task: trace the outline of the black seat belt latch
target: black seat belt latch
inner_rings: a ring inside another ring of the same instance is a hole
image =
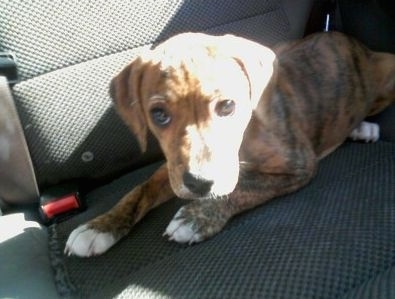
[[[42,219],[45,224],[58,223],[63,221],[78,213],[82,212],[86,208],[81,198],[81,194],[77,185],[72,183],[66,183],[64,184],[58,185],[47,189],[41,193],[40,200],[39,211]]]
[[[14,84],[18,82],[18,73],[17,60],[15,55],[11,52],[4,51],[0,51],[0,76],[4,76],[8,79],[7,80],[10,85]]]

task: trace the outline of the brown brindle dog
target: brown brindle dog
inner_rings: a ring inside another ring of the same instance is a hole
[[[273,51],[257,43],[231,35],[213,36],[197,33],[182,34],[172,38],[135,60],[113,79],[111,89],[117,111],[137,137],[143,152],[146,148],[146,137],[149,130],[156,136],[168,161],[144,183],[136,187],[108,212],[75,229],[67,241],[65,253],[81,256],[89,256],[103,253],[125,235],[148,211],[175,196],[194,200],[179,210],[164,232],[172,241],[190,243],[202,241],[220,232],[232,216],[261,204],[275,197],[295,191],[308,183],[314,176],[318,161],[341,145],[347,137],[375,142],[378,138],[378,125],[362,122],[366,116],[379,112],[395,100],[395,55],[370,51],[354,39],[339,33],[332,32],[313,35],[302,40],[286,44]]]

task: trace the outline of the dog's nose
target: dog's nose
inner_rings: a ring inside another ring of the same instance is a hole
[[[212,184],[213,186],[214,181],[210,180],[208,180],[198,175],[190,173],[191,172],[184,172],[183,177],[184,185],[193,193],[199,195],[205,195],[210,191]]]

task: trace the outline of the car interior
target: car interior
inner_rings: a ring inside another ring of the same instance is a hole
[[[203,32],[219,35],[230,33],[255,41],[269,47],[317,32],[337,30],[355,37],[372,50],[395,53],[395,2],[387,0],[152,0],[78,1],[0,1],[0,298],[395,298],[395,104],[369,120],[380,125],[380,140],[375,143],[347,141],[333,153],[320,162],[317,175],[310,184],[296,192],[276,199],[235,217],[220,234],[204,242],[192,245],[182,245],[168,240],[162,234],[175,212],[188,201],[177,198],[153,210],[123,239],[103,255],[86,258],[65,255],[63,251],[68,236],[73,229],[109,209],[125,194],[152,174],[163,162],[164,157],[156,140],[150,135],[146,152],[141,153],[137,140],[116,113],[108,91],[111,79],[137,55],[180,32]]]

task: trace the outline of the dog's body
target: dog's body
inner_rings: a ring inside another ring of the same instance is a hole
[[[66,245],[66,253],[82,256],[101,254],[123,237],[150,209],[176,196],[195,200],[180,209],[164,232],[172,240],[191,243],[201,241],[219,232],[232,216],[261,204],[272,198],[295,191],[309,182],[315,174],[317,162],[334,150],[348,137],[376,142],[378,135],[378,125],[362,122],[365,117],[379,112],[395,100],[395,55],[370,51],[353,39],[334,32],[313,35],[302,40],[282,45],[274,52],[256,43],[230,35],[217,37],[194,33],[179,35],[165,42],[145,55],[136,59],[113,80],[111,91],[119,114],[136,135],[141,146],[145,150],[148,129],[157,137],[167,161],[151,178],[128,193],[112,210],[79,227],[72,232]]]

